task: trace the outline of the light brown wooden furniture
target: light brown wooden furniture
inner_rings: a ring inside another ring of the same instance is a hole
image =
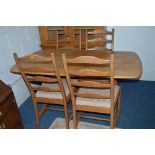
[[[107,27],[101,26],[39,26],[39,31],[41,43],[41,46],[43,50],[50,49],[56,49],[57,41],[57,33],[60,33],[61,34],[62,31],[71,31],[75,33],[71,35],[64,35],[64,40],[68,38],[68,42],[70,37],[71,40],[75,36],[77,37],[79,35],[75,35],[77,31],[80,30],[81,30],[81,48],[84,49],[85,49],[86,45],[85,46],[86,36],[86,30],[97,30],[102,29]],[[68,45],[67,41],[65,45],[65,42],[61,42],[59,44],[60,48],[61,46],[66,46],[64,45],[68,46]],[[63,35],[59,35],[62,36],[63,36]],[[62,45],[60,44],[62,43]]]
[[[86,50],[106,50],[104,49],[112,50],[113,52],[114,48],[114,29],[111,30],[113,31],[108,31],[105,29],[101,29],[99,30],[86,30]]]
[[[27,86],[31,95],[33,101],[35,114],[38,129],[39,127],[40,129],[40,119],[43,114],[44,114],[45,110],[58,110],[63,111],[63,109],[52,108],[48,105],[60,105],[64,106],[64,110],[66,123],[66,128],[69,128],[68,113],[68,107],[67,107],[70,100],[70,95],[67,84],[65,78],[63,81],[60,77],[59,72],[57,68],[54,56],[54,54],[49,55],[49,57],[45,57],[34,54],[29,55],[24,57],[19,57],[14,52],[14,57],[19,70],[21,75]],[[32,63],[34,64],[29,66],[25,66],[20,62],[25,62],[29,64]],[[41,109],[41,111],[38,107],[38,103],[43,105]],[[53,76],[47,76],[46,73],[52,73]],[[40,72],[45,73],[45,77],[43,74],[39,74]],[[44,64],[48,64],[50,66],[44,66]]]
[[[120,112],[120,106],[121,90],[119,86],[118,85],[114,85],[114,54],[110,54],[110,58],[102,59],[92,56],[80,56],[72,59],[68,59],[64,53],[62,57],[63,58],[63,62],[67,81],[71,94],[71,98],[73,106],[73,116],[74,128],[77,128],[80,117],[95,119],[99,120],[110,121],[110,128],[114,128]],[[104,118],[92,117],[83,115],[79,115],[77,119],[77,112],[87,112],[96,113],[107,114],[111,116],[108,118]],[[75,77],[79,80],[73,82],[71,77]],[[80,64],[84,64],[85,67],[81,68],[78,67],[82,65]],[[101,68],[98,71],[97,68]]]
[[[142,65],[141,61],[139,57],[136,53],[132,52],[124,51],[114,51],[115,58],[114,67],[114,78],[117,79],[138,79],[141,77],[142,71]],[[59,70],[60,76],[64,77],[65,75],[63,66],[62,61],[62,55],[63,53],[67,55],[68,58],[73,58],[79,56],[85,56],[90,55],[95,56],[101,58],[105,58],[112,52],[108,51],[95,51],[77,50],[41,50],[34,53],[41,56],[50,57],[51,53],[54,53],[58,70]],[[13,73],[20,74],[20,73],[16,65],[15,65],[11,68],[11,72]],[[29,63],[23,62],[21,63],[25,66],[30,66],[35,64],[33,62]],[[40,74],[47,75],[55,75],[51,72],[47,73],[48,72],[41,72],[40,70]],[[50,66],[50,64],[44,64],[44,66]],[[36,73],[32,71],[32,73],[33,73],[35,74]],[[43,66],[43,64],[39,64],[42,66]],[[82,66],[81,67],[82,69]]]
[[[77,29],[79,30],[68,30],[56,31],[57,38],[56,39],[57,50],[60,49],[75,49],[73,48],[81,49],[81,29]]]

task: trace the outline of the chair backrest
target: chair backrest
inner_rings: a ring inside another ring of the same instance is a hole
[[[76,29],[78,30],[65,30],[57,31],[57,37],[56,41],[57,39],[56,45],[57,43],[57,50],[60,49],[73,49],[71,48],[75,49],[73,48],[77,49],[81,49],[81,29]]]
[[[112,53],[109,58],[104,58],[102,59],[97,57],[91,56],[82,56],[71,59],[67,59],[65,55],[62,56],[65,72],[67,80],[68,86],[70,90],[73,104],[75,104],[75,97],[93,98],[96,99],[111,99],[111,103],[113,104],[114,96],[114,54]],[[109,89],[110,91],[110,97],[108,94],[94,93],[88,92],[90,93],[80,93],[76,90],[81,87],[83,88],[98,89]],[[76,82],[72,82],[71,78],[75,76],[78,80]]]
[[[114,29],[111,30],[113,31],[108,31],[105,29],[101,29],[103,30],[97,30],[89,31],[91,30],[86,30],[86,50],[106,50],[104,49],[112,50],[113,52],[114,48]]]
[[[64,88],[60,77],[59,72],[56,65],[55,58],[53,53],[52,52],[51,57],[45,57],[34,54],[31,54],[27,56],[22,57],[18,57],[16,53],[14,53],[14,58],[15,60],[22,77],[26,84],[29,90],[32,97],[33,101],[37,101],[36,93],[37,91],[52,92],[61,92],[63,99],[66,99],[66,96]],[[56,87],[54,88],[50,88],[45,86],[41,86],[42,83],[48,83],[46,84],[55,83],[56,85]],[[51,72],[56,76],[44,76],[43,74],[47,72],[49,73]]]

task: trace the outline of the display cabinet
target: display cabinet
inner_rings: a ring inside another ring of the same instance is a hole
[[[39,31],[40,35],[41,45],[42,49],[57,49],[57,34],[60,35],[60,38],[64,37],[65,38],[69,40],[70,39],[68,38],[73,39],[73,37],[77,38],[76,33],[76,31],[81,30],[81,48],[84,49],[85,49],[86,35],[86,30],[91,30],[89,31],[94,30],[105,29],[105,27],[103,26],[39,26]],[[65,33],[65,34],[63,37],[61,32],[65,31],[64,30],[68,31],[72,31],[73,33],[74,34],[69,34],[69,35]],[[64,44],[63,41],[62,44]]]

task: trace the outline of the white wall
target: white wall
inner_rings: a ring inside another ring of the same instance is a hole
[[[0,79],[6,83],[7,84],[11,86],[15,96],[18,107],[19,106],[29,97],[29,93],[25,84],[20,76],[10,73],[10,67],[12,67],[15,63],[14,59],[13,58],[13,52],[15,52],[20,56],[22,56],[33,52],[40,49],[39,44],[40,46],[40,41],[39,36],[38,27],[32,26],[17,26],[19,27],[11,26],[0,26]]]
[[[155,26],[115,26],[115,45],[114,49],[120,51],[118,50],[124,51],[122,50],[129,51],[133,51],[138,54],[142,62],[143,66],[143,73],[141,79],[142,80],[148,80],[155,81]],[[109,26],[108,28],[110,28]]]

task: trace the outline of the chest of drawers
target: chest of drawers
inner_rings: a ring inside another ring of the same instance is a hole
[[[23,128],[22,122],[19,111],[18,110],[18,109],[14,95],[11,89],[11,88],[1,81],[0,82],[0,128],[13,129],[18,129]]]

